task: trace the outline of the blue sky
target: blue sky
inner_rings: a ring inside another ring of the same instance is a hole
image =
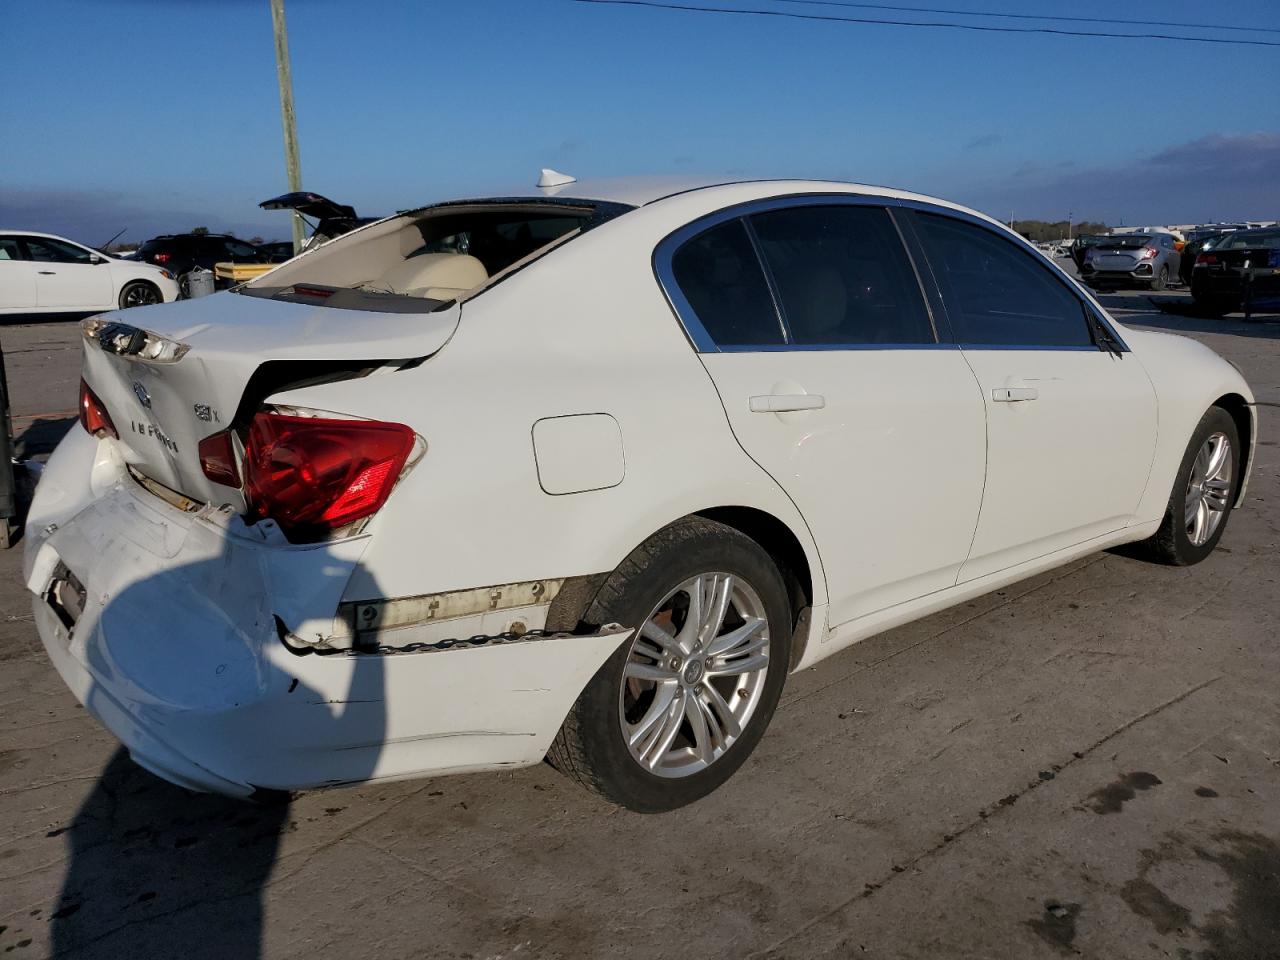
[[[1091,39],[809,22],[580,4],[564,0],[287,1],[304,187],[344,200],[370,215],[499,186],[532,183],[541,165],[585,176],[691,172],[850,179],[915,189],[972,204],[998,217],[1091,218],[1129,224],[1280,216],[1280,48]],[[95,243],[128,226],[127,240],[198,225],[283,238],[288,218],[256,209],[256,202],[286,189],[268,0],[42,0],[6,4],[1,41],[0,139],[7,155],[0,187],[0,227],[52,230]],[[1165,0],[1158,4],[1044,0],[896,0],[902,4],[979,10],[1225,23],[1280,29],[1278,0]],[[702,0],[712,4],[912,18],[906,15],[756,0]],[[1193,29],[1190,34],[1280,40],[1280,34],[1232,34]]]

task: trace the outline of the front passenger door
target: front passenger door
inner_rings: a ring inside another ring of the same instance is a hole
[[[110,269],[103,260],[82,247],[50,237],[27,236],[23,238],[36,272],[37,302],[40,307],[71,310],[105,309],[117,306],[113,301],[114,291]]]
[[[1035,252],[978,220],[940,212],[914,211],[911,216],[956,340],[982,388],[987,420],[986,485],[972,550],[959,578],[963,583],[1108,534],[1130,523],[1146,486],[1156,442],[1156,399],[1146,372],[1121,343],[1118,355],[1096,344],[1088,306],[1075,289]]]

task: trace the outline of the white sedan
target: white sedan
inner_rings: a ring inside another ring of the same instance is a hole
[[[947,202],[882,188],[823,182],[581,184],[551,176],[527,196],[442,203],[392,216],[328,243],[233,291],[132,315],[86,320],[81,423],[50,459],[29,514],[24,571],[47,654],[72,690],[143,766],[180,785],[235,795],[550,762],[608,799],[639,811],[665,811],[707,795],[745,762],[773,715],[786,677],[866,637],[1096,551],[1129,543],[1162,563],[1195,564],[1213,550],[1243,493],[1255,439],[1255,402],[1240,372],[1195,340],[1124,328],[1080,285],[999,222]]]
[[[38,232],[0,231],[0,315],[15,314],[101,311],[172,302],[178,298],[178,286],[172,274],[154,265],[112,257],[62,237]]]

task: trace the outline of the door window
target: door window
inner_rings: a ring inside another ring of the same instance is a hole
[[[0,261],[13,260],[15,261],[27,259],[22,251],[18,242],[18,238],[11,236],[0,237]]]
[[[45,237],[25,237],[25,241],[31,260],[49,263],[89,263],[91,255],[87,250],[65,242]]]
[[[955,218],[919,212],[914,220],[935,277],[946,300],[948,319],[959,344],[1041,347],[1086,347],[1094,345],[1080,299],[1029,252],[988,229]]]
[[[934,333],[917,278],[887,209],[875,206],[832,205],[789,207],[755,215],[751,219],[762,254],[773,279],[789,341],[797,345],[934,344]]]
[[[743,221],[735,219],[711,228],[691,239],[678,249],[672,259],[672,271],[679,288],[709,336],[719,347],[780,345],[784,342],[777,314],[761,267]]]

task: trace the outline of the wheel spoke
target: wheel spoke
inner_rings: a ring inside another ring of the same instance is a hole
[[[685,620],[675,637],[681,651],[686,654],[693,651],[699,635],[704,614],[705,577],[700,576],[693,579],[687,586],[688,606]]]
[[[662,719],[657,732],[644,749],[642,756],[648,766],[652,769],[660,764],[677,736],[685,716],[687,695],[683,690],[677,690],[671,703],[662,715]]]
[[[748,644],[751,640],[763,631],[767,624],[767,620],[763,618],[749,618],[746,623],[732,631],[714,639],[707,649],[708,655],[718,657],[746,651],[738,651],[737,647]]]
[[[677,692],[676,685],[662,685],[656,689],[654,699],[648,710],[637,725],[629,731],[628,740],[631,747],[640,750],[642,756],[645,751],[641,746],[643,742],[653,738],[655,726],[660,726],[660,722],[668,713]]]
[[[754,672],[768,667],[769,662],[767,656],[758,654],[708,667],[705,675],[709,677],[726,676],[735,676]]]
[[[721,576],[712,576],[710,585],[708,602],[705,607],[705,615],[699,629],[698,644],[704,647],[717,637],[721,629],[732,598],[733,586],[733,578],[728,574]]]
[[[1213,510],[1220,511],[1226,508],[1230,489],[1229,481],[1222,479],[1211,479],[1206,481],[1203,495]]]
[[[1184,522],[1189,527],[1193,523],[1200,504],[1203,498],[1201,493],[1198,490],[1192,489],[1187,492],[1184,514]]]
[[[1208,507],[1202,498],[1198,503],[1189,538],[1194,545],[1200,545],[1207,539]]]
[[[655,643],[662,650],[673,653],[681,652],[677,639],[661,625],[651,619],[644,623],[640,632],[642,637]]]
[[[709,711],[699,695],[695,692],[686,696],[686,718],[689,722],[693,738],[694,753],[700,761],[710,764],[714,758],[716,745],[713,741],[713,733],[714,723],[709,723]]]
[[[624,668],[624,676],[629,678],[659,683],[676,679],[676,675],[671,670],[657,664],[651,664],[629,661]]]
[[[732,710],[714,685],[708,682],[704,682],[701,687],[709,702],[708,705],[711,709],[712,715],[715,716],[719,727],[724,733],[723,739],[735,738],[741,734],[741,727]]]
[[[1229,460],[1230,447],[1224,435],[1217,435],[1208,441],[1211,445],[1205,471],[1206,479],[1215,479],[1219,477]]]

